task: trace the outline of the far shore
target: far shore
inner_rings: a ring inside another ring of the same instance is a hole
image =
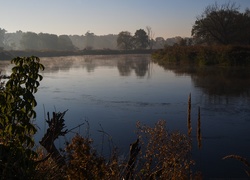
[[[141,50],[116,50],[105,49],[101,50],[86,50],[66,51],[47,51],[29,50],[25,51],[17,50],[4,51],[0,51],[0,60],[10,60],[18,56],[21,57],[35,56],[42,57],[48,57],[65,56],[69,56],[88,55],[109,55],[132,54],[151,54],[154,50],[149,49]]]

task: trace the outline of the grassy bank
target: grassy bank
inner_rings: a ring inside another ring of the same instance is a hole
[[[206,65],[232,66],[250,66],[250,46],[171,46],[164,49],[158,50],[152,53],[153,60],[159,64],[164,66],[169,64],[188,65],[197,65],[201,66]]]

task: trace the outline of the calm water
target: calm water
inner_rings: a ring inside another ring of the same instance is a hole
[[[40,58],[47,69],[42,73],[44,77],[36,97],[38,102],[37,110],[38,116],[36,122],[40,130],[36,137],[37,141],[41,139],[46,127],[44,121],[45,117],[44,112],[61,111],[68,110],[65,117],[67,128],[71,129],[84,122],[83,126],[75,129],[64,138],[58,140],[58,146],[64,147],[64,139],[68,140],[76,133],[86,134],[88,129],[97,149],[101,150],[103,134],[98,131],[103,130],[111,136],[106,136],[103,143],[109,146],[108,139],[112,136],[113,143],[119,147],[121,154],[127,157],[130,143],[136,140],[135,129],[137,121],[150,125],[161,119],[166,120],[169,131],[178,130],[187,133],[186,123],[188,94],[192,93],[192,120],[194,140],[193,155],[196,161],[196,170],[200,170],[207,177],[246,177],[243,166],[235,160],[221,160],[225,155],[236,154],[246,157],[250,162],[250,71],[245,69],[202,68],[178,67],[161,67],[156,64],[152,63],[149,55],[127,55],[125,56],[82,56],[47,58]],[[202,149],[198,150],[195,137],[198,106],[201,108]],[[3,66],[7,75],[11,66]],[[89,123],[89,129],[86,122],[86,119]],[[108,150],[103,153],[109,154]]]

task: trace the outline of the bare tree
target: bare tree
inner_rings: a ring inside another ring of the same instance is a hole
[[[146,26],[147,33],[149,40],[149,47],[151,50],[154,44],[154,34],[151,27],[150,26]]]

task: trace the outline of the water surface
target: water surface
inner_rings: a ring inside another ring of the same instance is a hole
[[[127,157],[130,143],[136,140],[135,128],[137,120],[149,125],[153,125],[160,119],[166,120],[168,131],[176,130],[187,133],[187,106],[188,96],[191,92],[192,98],[193,156],[196,161],[196,170],[200,170],[207,177],[245,177],[243,165],[235,160],[221,160],[225,156],[231,154],[238,154],[250,160],[250,139],[249,135],[250,129],[250,71],[243,68],[216,68],[208,67],[204,68],[186,67],[161,67],[151,61],[150,55],[126,55],[113,56],[80,56],[45,58],[41,58],[41,62],[45,65],[45,70],[42,74],[44,78],[36,96],[38,104],[36,109],[38,117],[36,122],[40,130],[36,137],[37,142],[41,138],[46,128],[44,120],[46,117],[45,112],[60,111],[68,110],[65,117],[67,128],[71,129],[82,123],[86,124],[75,129],[65,137],[67,141],[76,133],[85,134],[88,129],[91,136],[96,142],[95,147],[100,150],[102,149],[103,135],[100,130],[104,131],[111,136],[105,136],[104,143],[108,144],[108,138],[112,138],[113,143],[119,147],[121,154]],[[199,106],[201,110],[202,149],[198,150],[196,143],[197,110]],[[57,142],[59,146],[64,147],[64,137]],[[11,67],[6,65],[3,73],[9,73]],[[108,151],[104,151],[104,155],[108,155]]]

